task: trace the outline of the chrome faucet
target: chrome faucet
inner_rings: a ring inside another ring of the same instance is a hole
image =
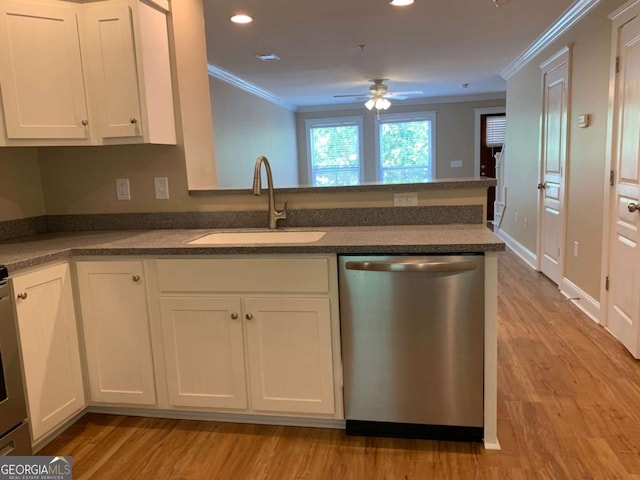
[[[275,202],[272,174],[269,162],[265,156],[259,156],[255,164],[253,184],[253,195],[261,195],[261,166],[264,164],[267,176],[269,202],[268,205],[268,213],[269,229],[276,229],[278,220],[287,219],[287,201],[285,200],[283,209],[279,211],[276,209]]]

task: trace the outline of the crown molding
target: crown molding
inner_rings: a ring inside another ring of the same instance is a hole
[[[579,21],[601,1],[599,0],[578,0],[575,4],[568,8],[545,32],[524,51],[508,66],[499,75],[507,81],[535,57]]]
[[[281,99],[273,94],[254,85],[215,65],[208,64],[208,74],[213,77],[225,82],[233,86],[270,102],[291,111],[296,111],[296,106],[293,105]]]
[[[454,103],[478,101],[493,100],[506,100],[506,92],[497,92],[495,93],[490,93],[470,95],[458,95],[434,97],[425,97],[399,101],[395,102],[392,101],[392,105],[400,106],[423,105],[428,105],[448,103]],[[356,109],[360,109],[364,108],[364,102],[358,102],[356,103],[348,103],[332,104],[309,106],[298,107],[296,113],[304,113],[334,111]]]

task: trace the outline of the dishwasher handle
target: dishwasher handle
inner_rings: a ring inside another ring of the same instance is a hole
[[[472,271],[476,269],[476,263],[466,261],[458,262],[401,262],[363,261],[361,262],[349,261],[345,263],[346,270],[353,270],[383,272],[412,272],[435,273],[454,273],[459,272]]]

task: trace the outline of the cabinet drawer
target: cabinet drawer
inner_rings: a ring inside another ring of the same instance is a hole
[[[157,260],[158,284],[160,292],[262,292],[268,293],[283,292],[327,293],[329,289],[329,258],[228,258],[187,260],[181,259]]]

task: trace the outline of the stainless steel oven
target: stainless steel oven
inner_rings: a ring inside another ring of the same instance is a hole
[[[0,265],[0,455],[31,455],[32,451],[27,416],[18,345],[13,303],[10,288],[7,282],[7,269]]]

